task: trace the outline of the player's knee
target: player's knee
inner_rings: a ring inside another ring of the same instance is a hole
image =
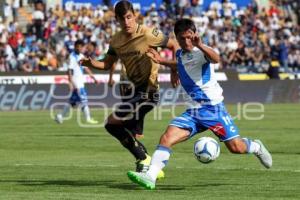
[[[104,127],[109,133],[113,132],[111,131],[115,129],[115,125],[107,123],[106,123]]]
[[[106,124],[117,125],[122,125],[122,122],[119,118],[118,120],[114,113],[110,115],[106,120]]]
[[[246,148],[243,142],[239,141],[233,141],[229,143],[226,143],[227,148],[228,148],[231,153],[240,154],[242,154],[246,152]]]
[[[173,135],[170,131],[166,131],[162,136],[160,140],[160,145],[162,145],[166,147],[170,147],[169,148],[173,146],[175,143],[174,139],[172,135]]]
[[[122,142],[124,139],[125,138],[128,136],[123,133],[122,132],[122,127],[118,125],[114,124],[106,123],[104,127],[107,131],[109,133],[114,137],[120,141],[122,144]]]
[[[242,150],[243,149],[238,146],[232,146],[227,149],[229,149],[231,153],[240,154],[245,152]]]
[[[165,135],[164,133],[160,139],[160,145],[167,146],[165,147],[170,147],[171,146],[168,134],[165,133]]]
[[[119,133],[118,135],[119,131],[119,126],[114,124],[106,123],[104,127],[107,131],[108,132],[113,136],[117,138],[118,140],[119,138]]]

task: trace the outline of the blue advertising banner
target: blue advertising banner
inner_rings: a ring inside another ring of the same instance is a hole
[[[90,4],[94,6],[101,5],[105,5],[105,0],[104,1],[102,0],[63,0],[63,5],[65,5],[67,3],[71,3],[71,2],[75,4]],[[158,6],[162,4],[163,0],[130,0],[130,2],[140,4],[142,10],[146,10],[150,7],[152,3],[154,3]],[[120,0],[111,0],[111,5],[113,5]]]
[[[152,3],[155,3],[158,8],[163,2],[163,0],[130,0],[130,2],[140,4],[141,6],[141,10],[143,11],[148,10]],[[72,2],[76,4],[90,4],[94,6],[100,5],[104,5],[105,0],[63,0],[63,4],[64,6],[67,2],[68,3]],[[238,7],[245,7],[255,0],[242,0],[244,1],[238,0],[232,0],[230,1],[236,3]],[[206,9],[209,7],[210,3],[214,1],[223,2],[223,0],[203,0],[203,8]],[[119,0],[110,0],[111,4],[114,5]],[[176,3],[176,0],[173,0],[173,3]]]

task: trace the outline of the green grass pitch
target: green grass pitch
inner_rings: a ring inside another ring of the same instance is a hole
[[[78,126],[75,117],[61,125],[56,124],[49,116],[49,111],[23,112],[0,112],[0,200],[32,200],[39,199],[43,200],[72,199],[84,200],[103,199],[141,200],[148,199],[193,199],[214,200],[218,199],[227,200],[244,200],[248,199],[259,200],[300,199],[300,104],[274,104],[265,106],[264,116],[262,120],[254,121],[242,119],[235,121],[242,136],[261,139],[272,153],[273,157],[273,168],[269,170],[265,169],[253,155],[231,155],[222,143],[220,156],[215,162],[205,165],[198,162],[193,155],[193,143],[199,135],[186,142],[175,146],[168,165],[165,169],[166,176],[164,180],[157,182],[157,189],[153,191],[147,191],[129,181],[126,175],[126,171],[134,169],[134,159],[128,152],[123,149],[117,141],[105,132],[104,128],[83,128]],[[152,113],[147,118],[145,128],[145,136],[142,140],[152,153],[167,125],[171,118],[170,113],[165,112],[161,120],[153,120]],[[103,117],[103,111],[95,109],[92,114],[100,121]],[[231,105],[227,107],[233,116],[238,112],[237,106]],[[201,134],[213,136],[211,132]],[[180,108],[176,111],[179,113],[184,109]]]

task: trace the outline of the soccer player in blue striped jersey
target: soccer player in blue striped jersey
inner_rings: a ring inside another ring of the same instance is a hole
[[[193,21],[189,19],[181,19],[176,22],[174,30],[178,42],[181,48],[176,53],[176,62],[168,61],[163,60],[155,50],[149,50],[148,55],[157,63],[176,66],[181,84],[184,90],[189,97],[188,108],[185,112],[171,121],[164,134],[161,136],[159,144],[153,155],[149,169],[146,173],[141,173],[130,171],[127,174],[132,181],[148,189],[154,189],[158,172],[163,169],[166,165],[172,152],[171,147],[190,138],[196,134],[210,129],[226,146],[232,153],[241,154],[250,153],[256,155],[262,164],[267,168],[272,167],[272,159],[271,155],[260,140],[253,140],[246,138],[241,138],[238,130],[230,116],[227,112],[223,102],[222,89],[215,78],[214,70],[209,63],[218,63],[220,59],[219,55],[211,48],[203,44],[200,38],[196,33],[196,28]]]
[[[84,45],[84,42],[81,40],[77,40],[74,45],[75,48],[73,52],[70,54],[69,61],[68,78],[70,83],[70,87],[72,90],[72,94],[69,100],[69,104],[73,107],[77,105],[79,103],[84,114],[86,121],[87,124],[96,124],[99,122],[90,117],[90,110],[88,104],[87,92],[84,86],[85,81],[84,76],[84,71],[86,71],[89,75],[94,81],[94,82],[98,84],[98,82],[93,74],[90,69],[81,65],[80,62],[84,57],[82,53]],[[60,124],[63,123],[64,118],[66,117],[70,110],[70,106],[69,105],[65,105],[61,113],[57,114],[55,117],[55,121]]]

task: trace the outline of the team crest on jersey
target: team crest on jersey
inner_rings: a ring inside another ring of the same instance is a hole
[[[156,38],[159,34],[159,30],[156,28],[154,28],[152,32],[152,33]]]
[[[187,60],[192,60],[193,58],[193,54],[189,53],[187,55]]]

